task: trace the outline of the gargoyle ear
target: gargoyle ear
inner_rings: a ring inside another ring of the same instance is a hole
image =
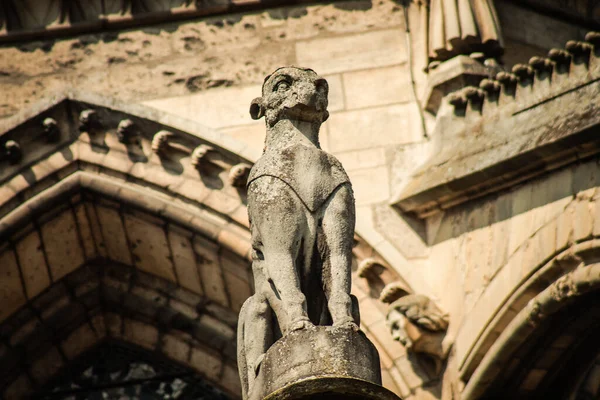
[[[262,97],[261,97],[253,99],[250,106],[250,114],[252,118],[256,120],[262,118],[264,115],[264,107],[262,101]]]

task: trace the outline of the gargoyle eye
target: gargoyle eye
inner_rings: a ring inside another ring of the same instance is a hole
[[[284,80],[282,80],[275,85],[274,90],[275,91],[279,92],[280,91],[284,91],[289,89],[290,88],[290,84],[288,81]]]

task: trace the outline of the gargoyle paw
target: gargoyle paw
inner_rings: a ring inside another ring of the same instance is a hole
[[[352,320],[351,321],[345,320],[339,323],[334,323],[333,326],[337,328],[341,328],[350,329],[356,332],[358,332],[360,329],[358,325]]]
[[[304,329],[311,328],[309,327],[315,326],[307,319],[301,319],[295,321],[290,324],[290,329],[289,327],[288,333],[299,330]]]

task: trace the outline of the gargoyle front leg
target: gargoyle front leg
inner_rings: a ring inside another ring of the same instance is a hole
[[[300,287],[299,273],[296,263],[302,240],[302,230],[306,228],[304,206],[290,187],[279,179],[267,175],[252,182],[248,191],[248,205],[256,250],[260,252],[265,266],[264,271],[273,291],[280,300],[287,318],[278,317],[281,329],[284,334],[294,330],[302,329],[312,325],[307,313],[306,298]]]
[[[357,330],[359,321],[355,321],[352,315],[352,301],[350,296],[351,280],[352,247],[353,243],[355,222],[355,209],[352,188],[348,183],[337,188],[324,206],[325,208],[322,219],[322,228],[329,251],[329,267],[324,270],[324,280],[328,302],[328,307],[332,317],[334,326],[345,326]]]

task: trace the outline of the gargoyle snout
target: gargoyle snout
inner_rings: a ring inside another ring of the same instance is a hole
[[[304,82],[298,82],[293,86],[293,90],[292,97],[296,99],[297,104],[301,104],[308,107],[316,109],[318,111],[323,111],[326,107],[326,98],[321,97],[326,97],[320,94],[314,82]]]

